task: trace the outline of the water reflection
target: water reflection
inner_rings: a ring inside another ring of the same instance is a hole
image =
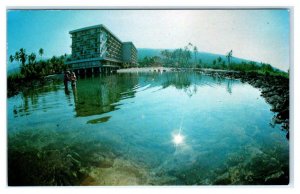
[[[97,115],[117,110],[119,106],[118,102],[122,101],[129,98],[133,98],[138,91],[142,88],[150,89],[156,87],[160,87],[161,89],[165,89],[169,87],[174,87],[179,90],[182,90],[190,97],[197,93],[198,89],[198,86],[208,86],[215,87],[215,85],[223,85],[227,92],[231,94],[233,85],[239,81],[233,80],[228,80],[220,78],[216,78],[199,74],[194,74],[182,72],[178,73],[142,73],[122,74],[90,78],[78,80],[77,87],[73,92],[74,96],[76,116],[86,116]]]
[[[151,84],[151,87],[156,87],[158,86],[163,88],[174,87],[179,90],[184,90],[189,96],[191,92],[194,95],[197,91],[197,86],[212,86],[210,87],[222,86],[226,87],[226,91],[229,93],[232,93],[232,86],[233,88],[234,84],[238,84],[241,83],[237,80],[231,79],[222,78],[224,77],[209,76],[198,73],[182,72],[166,72],[162,74],[158,73],[140,73],[138,74],[139,78],[139,83],[141,86],[147,84]]]
[[[16,117],[19,116],[29,115],[33,110],[42,109],[46,111],[50,108],[46,96],[49,93],[57,93],[63,87],[65,95],[67,101],[70,106],[75,105],[76,116],[82,117],[103,114],[118,109],[118,102],[129,98],[133,98],[137,92],[144,88],[147,89],[158,87],[165,89],[169,87],[174,87],[185,92],[190,97],[197,93],[200,87],[205,86],[215,87],[216,85],[223,86],[230,95],[234,84],[239,82],[237,80],[233,80],[216,77],[202,75],[202,74],[182,72],[172,73],[165,72],[163,73],[133,73],[102,76],[93,78],[79,79],[76,87],[72,87],[72,89],[64,88],[61,83],[56,81],[45,86],[29,89],[19,95],[22,101],[20,105],[14,106],[12,111]],[[61,97],[57,96],[57,103]]]
[[[87,116],[96,115],[112,111],[118,109],[118,104],[115,104],[121,100],[121,99],[134,97],[135,93],[133,89],[138,83],[138,79],[137,75],[131,74],[133,75],[126,76],[123,74],[119,75],[112,75],[100,77],[83,79],[79,80],[78,81],[76,90],[73,90],[74,96],[76,116],[82,117],[83,116]]]
[[[31,87],[33,88],[28,88],[26,89],[21,93],[16,96],[12,97],[18,101],[21,101],[21,103],[17,103],[17,104],[13,106],[13,114],[14,112],[15,117],[22,116],[30,115],[34,110],[41,109],[45,110],[49,108],[45,96],[51,92],[58,92],[60,89],[60,81],[56,80],[54,80],[43,86],[38,87],[34,86]],[[11,109],[12,107],[8,107]]]
[[[110,116],[104,116],[106,117],[102,117],[100,118],[87,121],[88,124],[96,124],[106,122],[112,117]]]

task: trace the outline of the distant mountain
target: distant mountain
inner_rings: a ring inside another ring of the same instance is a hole
[[[138,60],[140,60],[147,56],[147,57],[160,56],[162,55],[160,54],[162,50],[166,50],[164,49],[155,49],[141,48],[137,48],[138,54]]]
[[[210,64],[216,59],[219,57],[221,57],[223,61],[226,61],[227,63],[227,59],[225,55],[211,53],[203,52],[198,52],[196,60],[198,60],[197,61],[201,59],[202,63],[209,64]],[[166,49],[154,49],[142,48],[138,48],[138,59],[140,60],[147,56],[149,57],[158,56],[162,57],[161,55],[161,51]],[[249,62],[249,60],[239,58],[235,57],[232,57],[232,62],[236,63],[245,62]],[[193,62],[194,58],[194,53],[192,53],[192,57],[191,59]],[[171,51],[173,50],[171,49],[167,49]]]

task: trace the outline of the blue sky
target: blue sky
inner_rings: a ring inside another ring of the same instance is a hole
[[[33,52],[38,52],[39,48],[43,48],[46,57],[71,53],[71,40],[68,31],[92,25],[103,24],[108,28],[123,41],[133,41],[137,48],[175,48],[184,47],[189,41],[197,46],[200,51],[222,54],[225,54],[232,49],[234,56],[260,62],[265,62],[283,70],[288,70],[290,61],[289,57],[290,19],[288,10],[8,10],[7,15],[7,54],[10,55],[20,48],[25,48],[28,53]]]

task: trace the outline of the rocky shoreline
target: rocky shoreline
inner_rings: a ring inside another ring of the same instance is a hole
[[[244,83],[248,83],[254,87],[259,89],[261,91],[261,95],[272,107],[270,110],[275,113],[275,115],[272,120],[271,125],[280,124],[283,130],[287,131],[286,137],[289,139],[289,79],[281,76],[274,76],[267,74],[265,75],[254,72],[242,72],[232,71],[228,72],[224,71],[213,71],[201,70],[197,72],[199,72],[213,76],[234,79],[238,79]]]

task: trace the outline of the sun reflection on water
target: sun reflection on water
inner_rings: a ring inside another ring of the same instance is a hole
[[[184,137],[179,133],[174,135],[173,136],[173,141],[175,145],[178,145],[183,143],[184,139]]]

